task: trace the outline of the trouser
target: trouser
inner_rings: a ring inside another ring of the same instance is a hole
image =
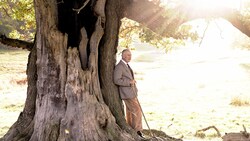
[[[132,98],[134,99],[128,99],[124,100],[124,102],[126,106],[126,116],[127,122],[134,130],[138,131],[142,131],[142,115],[139,103],[138,102],[137,98]]]

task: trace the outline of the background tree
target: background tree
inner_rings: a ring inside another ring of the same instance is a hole
[[[33,41],[34,37],[35,29],[35,19],[34,6],[32,1],[30,0],[20,0],[16,1],[8,0],[2,0],[4,1],[0,1],[0,15],[1,19],[0,24],[0,33],[3,34],[7,35],[8,37],[20,39],[20,40]]]
[[[31,51],[29,58],[27,69],[28,83],[27,97],[24,109],[15,123],[3,138],[3,140],[138,140],[135,132],[126,124],[123,113],[122,103],[119,97],[117,88],[113,83],[113,70],[116,60],[115,58],[117,50],[119,29],[121,24],[121,19],[125,17],[133,20],[145,26],[159,35],[167,37],[177,37],[178,27],[187,21],[203,17],[210,17],[216,15],[227,20],[244,33],[249,36],[250,34],[248,25],[240,12],[226,8],[216,13],[212,12],[207,12],[188,11],[182,4],[171,8],[176,10],[173,17],[164,15],[164,10],[158,1],[138,0],[140,1],[124,0],[120,1],[114,0],[88,0],[77,1],[65,0],[61,1],[41,0],[35,0],[34,2],[36,17],[36,37],[33,43],[27,45]],[[8,45],[13,41],[3,36],[0,41]],[[193,12],[198,14],[189,14]]]

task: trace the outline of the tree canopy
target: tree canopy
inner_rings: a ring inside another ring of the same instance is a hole
[[[137,35],[142,42],[146,42],[158,47],[163,47],[167,50],[177,45],[184,44],[184,41],[190,39],[193,41],[200,39],[196,31],[194,31],[192,25],[188,24],[183,24],[188,21],[200,18],[209,18],[207,19],[223,18],[227,20],[249,37],[250,36],[248,25],[249,25],[250,9],[249,11],[250,2],[246,1],[242,1],[240,8],[237,10],[226,7],[222,7],[220,11],[212,9],[202,9],[203,7],[195,9],[189,1],[183,0],[164,1],[154,0],[150,2],[147,0],[142,0],[140,1],[136,1],[126,8],[126,11],[122,20],[122,24],[120,28],[120,44],[123,46],[128,46],[132,41],[132,36]],[[35,27],[36,29],[34,9],[32,0],[21,0],[19,1],[5,0],[0,2],[0,15],[1,19],[0,24],[0,35],[4,35],[8,38],[10,38],[27,41],[33,41],[35,34]],[[15,41],[15,44],[10,44],[9,42],[2,39],[2,43],[12,46],[19,46],[24,48],[28,45],[21,45],[26,42]],[[145,16],[141,18],[137,17],[135,13],[144,13]],[[145,13],[145,9],[147,9],[147,13]]]
[[[33,41],[35,33],[35,29],[36,25],[35,20],[34,6],[32,0],[2,0],[4,1],[0,1],[0,16],[1,20],[0,21],[0,31],[1,35],[5,35],[8,37],[23,40],[29,41]]]

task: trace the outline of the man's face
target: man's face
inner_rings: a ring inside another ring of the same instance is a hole
[[[130,51],[125,51],[122,56],[122,58],[126,63],[127,61],[127,63],[131,61],[131,56],[132,56]]]

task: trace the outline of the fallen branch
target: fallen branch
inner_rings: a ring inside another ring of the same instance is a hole
[[[5,45],[8,46],[18,48],[26,49],[30,51],[31,51],[31,48],[32,50],[34,44],[32,43],[34,42],[29,42],[21,40],[9,38],[4,35],[0,35],[0,42]]]
[[[249,138],[250,135],[246,130],[245,126],[243,124],[243,129],[245,130],[240,132],[247,138]]]
[[[217,132],[217,136],[220,137],[221,137],[221,134],[218,129],[214,126],[210,126],[205,128],[204,128],[196,131],[196,135],[200,134],[198,133],[204,132],[212,128]]]

